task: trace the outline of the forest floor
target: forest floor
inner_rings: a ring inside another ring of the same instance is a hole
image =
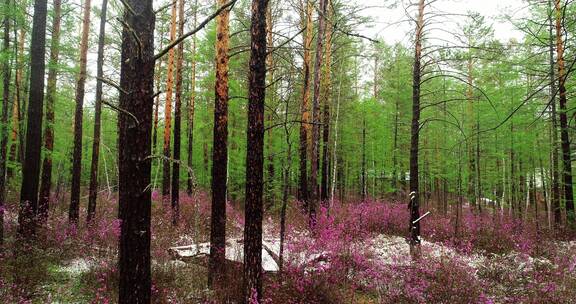
[[[387,200],[339,203],[320,213],[314,234],[308,231],[306,217],[294,203],[288,208],[284,268],[282,275],[272,272],[265,276],[265,303],[576,303],[576,234],[567,231],[553,233],[535,225],[533,215],[523,221],[513,219],[503,214],[493,214],[491,210],[481,215],[474,215],[465,208],[456,238],[454,217],[434,213],[424,220],[422,226],[422,257],[412,261],[405,238],[408,213],[405,204]],[[104,194],[99,200],[97,220],[88,227],[82,222],[78,228],[67,225],[67,198],[54,200],[49,221],[32,243],[15,240],[17,224],[17,209],[13,203],[6,210],[6,248],[0,255],[0,298],[2,303],[116,303],[117,275],[117,246],[120,224],[116,217],[116,200]],[[206,268],[198,263],[188,263],[175,259],[168,249],[177,246],[186,246],[208,242],[209,230],[210,198],[205,192],[199,192],[192,197],[182,194],[180,226],[172,227],[170,209],[155,194],[153,205],[152,249],[153,293],[154,303],[207,303],[232,302],[238,296],[241,283],[237,279],[240,269],[232,269],[225,290],[211,291],[206,289]],[[241,238],[243,223],[241,208],[229,204],[227,210],[228,219],[227,230],[228,239]],[[272,243],[272,251],[277,254],[279,233],[277,209],[267,211],[264,239]],[[237,262],[229,267],[242,267]]]

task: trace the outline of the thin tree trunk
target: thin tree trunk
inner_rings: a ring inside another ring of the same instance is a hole
[[[174,162],[172,170],[172,193],[171,198],[172,214],[172,222],[175,227],[178,223],[179,219],[179,192],[180,167],[179,160],[180,162],[181,132],[181,115],[182,93],[183,69],[184,43],[180,43],[177,48],[176,79],[175,111],[174,114],[174,141],[173,152]],[[178,10],[179,19],[178,30],[178,37],[182,36],[184,32],[184,0],[178,0],[179,7]]]
[[[318,172],[319,166],[319,152],[320,130],[320,95],[321,79],[322,55],[324,43],[325,27],[325,18],[327,9],[326,0],[320,0],[319,5],[318,28],[316,46],[316,53],[314,71],[314,92],[312,108],[312,150],[310,178],[311,196],[311,201],[309,205],[310,224],[312,228],[315,224],[316,220],[316,211],[319,198]]]
[[[366,178],[367,180],[366,171],[366,120],[365,113],[363,113],[362,128],[362,145],[361,166],[361,199],[363,203],[366,199],[367,193],[367,183]]]
[[[157,94],[155,98],[154,113],[153,127],[153,131],[152,148],[153,154],[157,154],[157,147],[158,141],[157,141],[159,118],[160,96],[162,94]],[[157,61],[157,68],[155,74],[155,80],[156,92],[160,92],[161,88],[161,75],[162,67],[164,60],[164,56]],[[163,27],[160,30],[160,49],[163,49],[164,34]],[[155,188],[156,185],[155,180],[153,187]]]
[[[337,155],[338,143],[338,138],[339,134],[338,129],[339,118],[340,108],[340,102],[342,87],[342,77],[340,77],[339,81],[337,98],[336,101],[336,114],[334,126],[334,135],[333,158],[333,162],[334,160],[332,175],[332,179],[330,201],[330,207],[334,205],[334,198],[336,185],[337,173],[337,168],[339,163]],[[342,72],[342,69],[339,70]]]
[[[82,157],[83,107],[85,91],[87,60],[88,42],[88,38],[90,27],[91,0],[85,0],[84,5],[84,12],[82,30],[82,36],[80,46],[80,70],[76,86],[76,96],[75,100],[76,106],[74,124],[74,143],[72,165],[72,174],[71,199],[69,213],[69,221],[73,224],[77,224],[79,219],[79,207],[81,180],[81,172],[82,168],[81,163]]]
[[[551,139],[552,143],[551,160],[551,169],[552,173],[551,186],[551,207],[554,218],[554,227],[558,227],[561,223],[560,194],[559,178],[558,147],[558,127],[556,105],[556,94],[557,94],[555,73],[554,50],[554,29],[555,29],[553,13],[554,7],[551,0],[548,1],[549,9],[549,51],[550,69],[549,73],[550,83],[551,123]]]
[[[300,138],[300,145],[299,149],[300,159],[300,172],[299,181],[298,200],[304,203],[304,207],[308,209],[309,200],[308,177],[308,156],[310,136],[311,130],[309,122],[310,122],[310,85],[311,79],[310,75],[311,67],[311,52],[313,32],[312,18],[313,10],[313,6],[310,0],[304,0],[302,7],[303,12],[302,17],[303,22],[302,27],[306,29],[304,33],[303,79],[303,85],[301,109]]]
[[[124,91],[131,94],[120,93],[120,108],[132,113],[134,117],[120,113],[118,118],[119,132],[118,150],[119,176],[119,217],[121,221],[121,229],[119,249],[119,304],[140,304],[151,303],[151,261],[150,257],[151,191],[150,184],[151,162],[150,156],[151,150],[154,83],[154,30],[155,18],[152,0],[124,0],[131,10],[125,10],[123,19],[127,26],[123,28],[120,85]]]
[[[556,41],[557,63],[559,86],[559,100],[560,110],[559,114],[560,118],[561,138],[561,143],[563,162],[563,181],[565,202],[567,217],[567,224],[570,225],[574,224],[575,217],[574,210],[572,176],[571,153],[571,149],[570,145],[567,115],[567,91],[565,85],[566,78],[564,62],[564,49],[562,21],[562,16],[563,14],[560,0],[555,0],[556,22]]]
[[[266,22],[267,0],[252,0],[251,42],[251,52],[249,68],[249,93],[247,143],[248,148],[246,165],[246,189],[244,243],[244,289],[244,303],[261,303],[262,296],[262,229],[263,207],[263,179],[264,161],[263,157],[264,135],[264,112],[266,77]]]
[[[22,144],[20,128],[22,128],[20,110],[22,96],[21,92],[22,87],[24,52],[24,45],[26,30],[24,26],[20,31],[18,43],[18,47],[16,50],[15,63],[16,61],[15,86],[14,100],[12,110],[11,137],[11,143],[9,155],[9,159],[11,162],[22,161],[21,153],[24,148]],[[13,170],[9,167],[7,172],[9,179],[13,174]],[[20,152],[17,157],[18,144],[20,147]]]
[[[187,164],[189,168],[187,172],[187,193],[190,197],[192,195],[193,187],[193,176],[189,170],[193,167],[193,150],[194,120],[196,97],[196,34],[194,34],[192,38],[192,49],[191,54],[192,58],[191,77],[191,96],[189,101],[188,110],[188,114],[187,118],[188,122],[188,126],[187,130],[188,134],[187,159]],[[193,25],[194,29],[197,25],[197,10],[198,2],[199,1],[195,0],[194,5],[193,12],[194,10]]]
[[[58,63],[59,59],[60,43],[61,15],[61,0],[55,0],[53,4],[53,22],[52,37],[50,51],[50,64],[48,74],[46,100],[46,118],[44,133],[44,147],[46,151],[43,160],[38,211],[39,220],[43,222],[48,218],[51,185],[52,173],[52,155],[54,143],[54,108],[57,85]]]
[[[325,58],[324,68],[323,91],[322,95],[324,108],[323,111],[323,140],[322,163],[321,190],[320,189],[321,197],[321,202],[325,205],[327,204],[328,196],[329,163],[329,143],[330,121],[330,103],[332,99],[331,67],[332,63],[332,28],[329,28],[326,32],[326,45],[324,54]],[[331,19],[332,13],[331,8],[327,16]],[[328,7],[331,7],[330,0],[326,0]]]
[[[215,102],[214,115],[212,173],[212,180],[211,184],[212,196],[210,250],[209,272],[208,276],[209,286],[214,287],[221,282],[225,271],[224,264],[225,259],[226,213],[227,179],[228,145],[228,102],[229,98],[228,94],[229,50],[229,10],[224,10],[217,18],[216,65]],[[226,4],[227,0],[218,0],[218,6]]]
[[[9,58],[4,58],[4,62],[2,66],[3,72],[3,94],[2,107],[0,143],[0,251],[4,241],[4,209],[6,190],[6,165],[8,137],[8,129],[7,131],[9,113],[8,112],[9,107],[10,81],[10,62]],[[9,54],[10,46],[10,19],[9,14],[5,14],[4,20],[3,53],[5,54]],[[5,9],[11,8],[10,0],[5,0]]]
[[[98,44],[97,75],[95,103],[95,111],[93,137],[92,156],[91,164],[89,194],[88,207],[87,222],[90,222],[94,218],[96,209],[96,202],[98,190],[99,155],[100,151],[101,121],[102,97],[102,85],[104,57],[105,31],[108,0],[103,0],[102,4],[100,20],[100,28]]]
[[[26,237],[33,235],[35,233],[36,217],[38,202],[38,195],[42,138],[43,101],[44,87],[45,63],[46,26],[47,12],[47,0],[35,0],[31,45],[30,49],[31,59],[30,87],[28,107],[28,113],[26,139],[23,173],[20,196],[19,225],[19,232]]]
[[[172,117],[172,102],[174,75],[174,71],[175,49],[173,48],[169,50],[167,72],[166,90],[165,117],[164,126],[163,157],[164,155],[163,164],[163,175],[162,190],[163,202],[167,199],[170,194],[171,184],[171,160],[170,162],[171,154],[170,149]],[[171,43],[176,40],[177,6],[177,1],[173,1],[171,12],[170,35],[170,41]]]
[[[413,92],[412,99],[413,103],[412,108],[410,163],[410,201],[409,205],[410,213],[410,247],[411,255],[415,258],[419,258],[420,254],[420,222],[415,221],[420,217],[419,208],[419,170],[418,165],[420,118],[420,96],[421,74],[422,39],[424,23],[424,14],[425,0],[419,0],[418,15],[416,25],[415,48],[415,56],[413,70]]]

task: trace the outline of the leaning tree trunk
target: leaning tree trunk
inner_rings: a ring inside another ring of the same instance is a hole
[[[424,21],[424,14],[425,0],[420,0],[418,8],[418,17],[416,25],[415,48],[415,56],[413,70],[412,120],[411,125],[410,171],[410,201],[409,205],[410,213],[410,221],[409,225],[410,235],[410,250],[413,257],[418,258],[420,254],[420,223],[416,220],[420,217],[419,208],[419,171],[418,162],[420,121],[420,96],[421,74],[422,40]]]
[[[172,176],[171,202],[172,210],[172,223],[174,226],[178,224],[179,214],[179,191],[180,163],[179,165],[180,157],[180,150],[181,142],[180,138],[181,132],[181,116],[183,69],[184,43],[179,43],[177,50],[176,77],[176,91],[175,100],[174,123],[174,137],[173,154],[174,162]],[[179,6],[178,11],[179,18],[178,29],[178,36],[181,37],[184,31],[184,0],[179,0],[178,2]]]
[[[79,207],[81,179],[81,174],[82,144],[83,106],[85,91],[87,60],[88,42],[88,38],[90,27],[91,0],[85,0],[84,5],[84,11],[82,31],[82,36],[80,46],[80,70],[76,86],[76,104],[74,124],[74,143],[72,165],[72,174],[71,197],[69,212],[69,221],[73,224],[77,224],[79,219]]]
[[[30,74],[30,83],[26,139],[22,182],[20,196],[19,225],[19,232],[26,237],[33,235],[35,231],[38,197],[42,136],[43,102],[44,86],[45,64],[46,25],[47,9],[47,0],[35,0],[31,43],[30,50],[31,65]]]
[[[224,265],[225,257],[226,209],[227,183],[227,171],[228,153],[227,149],[228,127],[228,99],[229,26],[229,10],[224,10],[217,18],[216,65],[215,102],[214,115],[212,173],[212,179],[211,183],[212,197],[210,248],[209,275],[208,273],[209,285],[213,287],[221,281],[225,271]],[[225,0],[217,0],[220,7],[228,2]]]
[[[565,86],[566,78],[564,58],[564,47],[562,21],[562,9],[560,5],[560,0],[556,0],[555,4],[556,18],[556,41],[557,63],[559,86],[559,100],[560,110],[559,114],[560,118],[561,138],[561,143],[563,162],[563,181],[565,202],[568,226],[574,224],[575,216],[574,209],[572,177],[571,150],[569,136],[569,129],[567,117],[567,91]]]
[[[298,196],[298,200],[304,203],[305,207],[308,207],[309,192],[308,185],[308,176],[307,172],[308,168],[308,156],[310,132],[310,114],[309,110],[310,94],[310,77],[311,51],[313,32],[312,18],[313,6],[310,0],[304,0],[303,9],[306,12],[302,14],[303,23],[303,27],[305,27],[304,38],[303,74],[303,87],[301,109],[300,138],[299,154],[300,154],[300,169]]]
[[[266,77],[266,20],[267,0],[252,0],[251,46],[251,52],[249,68],[249,95],[247,141],[248,148],[246,165],[246,190],[244,240],[244,269],[243,273],[244,283],[244,303],[261,303],[262,295],[262,229],[263,207],[263,171],[264,161],[263,157],[264,135],[264,112]]]
[[[123,29],[120,85],[123,89],[120,95],[120,108],[133,115],[119,114],[119,134],[119,217],[121,221],[121,229],[119,249],[119,304],[141,304],[150,303],[151,295],[151,271],[150,258],[151,190],[149,186],[151,179],[151,139],[153,110],[154,72],[154,30],[155,18],[152,0],[125,0],[126,5],[131,8],[125,10],[123,19],[126,25]]]
[[[167,72],[166,90],[165,117],[164,125],[163,166],[163,173],[162,192],[163,200],[167,199],[168,195],[170,194],[171,162],[170,163],[171,154],[170,150],[172,115],[172,99],[173,91],[174,69],[175,49],[173,48],[169,50]],[[174,1],[172,5],[170,31],[170,42],[172,43],[176,38],[176,27],[177,5],[177,1]]]
[[[97,193],[98,195],[98,177],[100,144],[101,126],[102,95],[103,85],[102,81],[103,73],[104,56],[105,34],[105,30],[108,0],[103,0],[100,19],[100,28],[98,46],[97,73],[97,78],[95,104],[95,111],[93,137],[92,156],[88,206],[87,222],[90,222],[95,216]]]
[[[50,64],[48,74],[46,100],[46,107],[44,137],[44,147],[46,151],[44,155],[39,198],[38,215],[39,219],[43,222],[48,218],[50,195],[52,172],[52,155],[54,143],[54,109],[58,71],[57,67],[59,59],[60,43],[61,15],[61,0],[55,0],[53,4],[53,25],[50,52]]]
[[[320,118],[320,84],[322,61],[322,56],[324,41],[326,6],[326,0],[320,0],[319,5],[319,12],[318,29],[316,45],[316,54],[314,72],[314,92],[312,110],[312,149],[310,178],[311,196],[311,201],[309,205],[310,226],[313,227],[315,224],[316,212],[319,196],[318,178],[319,160]]]
[[[9,58],[4,58],[4,62],[2,66],[3,74],[3,89],[2,110],[0,130],[0,211],[0,248],[4,242],[4,205],[6,189],[6,162],[7,152],[8,132],[7,128],[8,122],[8,116],[10,85],[10,63]],[[6,14],[4,18],[4,23],[3,50],[4,54],[9,54],[10,48],[10,21],[9,14]],[[10,0],[5,0],[6,9],[11,8]]]

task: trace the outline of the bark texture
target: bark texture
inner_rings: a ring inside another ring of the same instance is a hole
[[[215,95],[213,142],[211,191],[212,189],[211,232],[210,238],[211,246],[210,250],[209,273],[208,278],[210,287],[215,285],[224,274],[226,219],[227,174],[228,148],[228,97],[229,47],[229,10],[224,10],[216,19],[217,25],[216,29],[217,33],[216,50],[216,72]],[[226,4],[227,0],[217,0],[218,6]]]
[[[84,0],[84,12],[82,30],[82,34],[80,46],[80,70],[77,81],[76,88],[76,95],[75,99],[76,105],[74,124],[74,141],[72,165],[72,174],[71,197],[69,212],[69,221],[74,224],[77,224],[79,219],[79,207],[81,180],[82,142],[83,128],[83,107],[85,91],[87,62],[88,40],[90,25],[91,0]]]
[[[119,114],[119,217],[121,221],[121,231],[119,249],[119,304],[141,304],[150,303],[151,297],[150,241],[151,195],[150,183],[151,159],[150,160],[154,85],[154,31],[155,17],[151,0],[124,0],[131,10],[125,9],[123,18],[128,27],[124,27],[122,34],[122,44],[120,84],[124,91],[132,94],[120,93],[120,107],[134,115]]]
[[[42,137],[43,103],[44,99],[45,52],[46,36],[47,0],[35,0],[31,44],[30,51],[31,57],[30,83],[26,139],[22,181],[20,194],[19,227],[19,232],[26,237],[35,234],[36,217],[38,202],[38,195],[40,168]]]
[[[244,303],[261,303],[262,295],[262,229],[263,207],[264,133],[264,111],[266,80],[266,20],[267,0],[252,0],[251,49],[249,76],[249,95],[247,141],[248,150],[247,155],[245,216],[244,241]]]
[[[55,119],[54,110],[57,80],[60,43],[61,15],[61,0],[55,0],[53,4],[53,14],[52,37],[50,49],[50,62],[48,74],[46,100],[46,105],[44,137],[44,146],[45,152],[42,167],[42,172],[39,199],[38,214],[39,220],[44,221],[48,218],[52,173],[52,154],[54,146],[54,125]]]

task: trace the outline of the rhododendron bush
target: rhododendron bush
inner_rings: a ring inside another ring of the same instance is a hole
[[[290,202],[288,209],[282,272],[265,273],[264,303],[571,303],[576,297],[576,242],[569,231],[552,233],[528,220],[516,220],[499,211],[487,210],[482,215],[474,214],[465,207],[458,222],[453,214],[443,215],[434,211],[422,221],[422,255],[417,259],[412,259],[406,239],[409,211],[403,202],[391,200],[368,200],[363,202],[334,202],[321,208],[317,214],[314,228],[310,228],[307,216],[298,202]],[[87,226],[83,221],[77,226],[68,225],[65,207],[54,200],[49,219],[31,243],[16,239],[16,209],[10,204],[6,211],[8,242],[0,257],[0,297],[4,303],[113,303],[117,301],[117,245],[121,223],[117,218],[117,201],[112,197],[100,200],[96,220]],[[153,298],[155,303],[219,303],[236,299],[242,289],[237,275],[230,275],[226,290],[215,292],[206,289],[207,270],[202,262],[180,261],[168,252],[168,248],[209,242],[210,196],[200,191],[191,197],[182,193],[181,224],[172,227],[170,210],[154,192],[152,239]],[[244,218],[237,203],[229,202],[227,206],[227,234],[229,238],[241,238]],[[280,234],[278,214],[268,210],[264,226],[264,237],[278,256]],[[231,272],[237,273],[242,270],[236,266]]]

